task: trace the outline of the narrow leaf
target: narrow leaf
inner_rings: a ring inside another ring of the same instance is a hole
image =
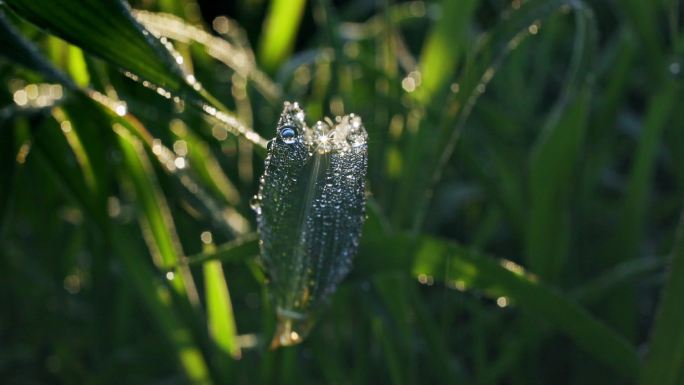
[[[441,5],[441,12],[439,12],[439,20],[435,23],[425,41],[418,67],[423,70],[421,76],[421,85],[417,95],[423,103],[428,103],[437,91],[448,89],[457,67],[462,60],[467,48],[467,39],[472,17],[478,4],[477,0],[454,1],[450,0],[442,0]]]
[[[255,233],[246,235],[222,245],[212,250],[206,250],[200,254],[187,257],[181,262],[190,265],[199,265],[211,261],[218,261],[232,263],[241,262],[246,260],[259,254],[259,248],[258,235]]]
[[[189,268],[178,264],[183,255],[181,245],[177,235],[169,207],[157,183],[155,175],[141,142],[121,125],[115,123],[114,130],[118,135],[123,156],[127,180],[132,184],[135,195],[136,202],[140,209],[141,213],[140,219],[144,234],[155,263],[162,271],[169,271],[167,277],[171,279],[174,289],[183,296],[187,296],[191,303],[198,304],[199,300]]]
[[[337,118],[336,124],[319,122],[309,128],[304,121],[304,112],[295,104],[286,103],[276,128],[277,136],[270,143],[264,174],[254,203],[261,243],[261,256],[270,279],[269,288],[273,295],[280,321],[273,343],[277,346],[299,343],[311,325],[311,315],[333,292],[351,268],[352,258],[356,252],[364,219],[365,183],[367,164],[367,135],[359,117],[352,115]]]
[[[66,40],[95,54],[112,63],[129,70],[158,85],[173,90],[179,90],[185,82],[182,72],[175,60],[164,45],[136,23],[129,11],[127,4],[120,0],[65,0],[61,1],[41,0],[30,1],[10,0],[5,2],[19,14],[37,25]]]
[[[208,323],[210,335],[223,354],[235,358],[239,358],[241,354],[237,339],[237,333],[229,291],[221,264],[221,262],[215,260],[206,262],[203,266],[205,285],[205,293],[207,305]]]
[[[674,247],[672,251],[668,279],[662,291],[660,303],[654,325],[652,329],[649,350],[643,365],[642,375],[640,381],[640,385],[675,385],[680,383],[684,375],[684,306],[682,306],[682,293],[684,293],[684,214],[683,212],[677,234]]]
[[[51,80],[59,82],[68,87],[73,88],[76,87],[71,80],[58,70],[49,62],[45,60],[38,50],[22,36],[18,32],[11,24],[5,14],[5,8],[0,5],[0,56],[3,56],[14,62],[32,70],[39,72]]]
[[[503,260],[499,261],[477,254],[440,240],[426,237],[417,240],[414,275],[447,280],[447,284],[457,288],[473,288],[484,291],[495,297],[505,297],[537,317],[551,323],[559,331],[567,335],[580,347],[597,359],[627,377],[634,377],[638,366],[638,357],[633,346],[586,311],[559,293],[543,285],[513,262]]]
[[[263,66],[269,70],[275,70],[291,52],[294,47],[295,40],[299,26],[304,10],[306,4],[306,0],[271,0],[269,8],[264,24],[259,47],[258,56]]]

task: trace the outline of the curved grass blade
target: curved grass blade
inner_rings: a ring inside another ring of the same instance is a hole
[[[161,36],[186,43],[194,41],[205,46],[207,54],[220,61],[244,78],[252,81],[259,92],[271,101],[279,99],[282,92],[277,84],[272,81],[265,73],[261,72],[254,61],[252,52],[232,45],[227,41],[211,34],[198,27],[189,24],[182,19],[173,15],[156,13],[145,11],[135,10],[134,15],[138,21],[150,30]]]
[[[566,296],[540,282],[520,266],[508,260],[498,260],[462,247],[452,242],[434,237],[367,231],[360,249],[357,270],[369,274],[385,274],[394,271],[404,271],[425,282],[443,281],[448,288],[480,291],[493,298],[505,297],[509,302],[519,307],[541,322],[546,322],[554,329],[570,338],[578,347],[626,378],[633,378],[637,375],[639,359],[635,348],[623,338]],[[376,221],[377,213],[370,209],[368,225]],[[391,256],[391,258],[376,258],[380,255]]]
[[[568,336],[581,348],[619,373],[631,379],[636,375],[638,364],[638,357],[635,349],[628,342],[591,315],[585,310],[562,295],[538,282],[535,277],[525,272],[523,268],[510,261],[503,260],[499,261],[479,255],[449,243],[428,237],[422,237],[416,240],[414,274],[419,277],[434,277],[434,279],[445,279],[447,284],[457,288],[476,288],[496,298],[503,297],[550,323],[557,329]]]
[[[119,0],[88,0],[82,1],[68,0],[56,2],[49,0],[23,1],[19,0],[10,0],[5,2],[19,14],[41,27],[99,56],[107,61],[134,72],[140,76],[162,87],[178,91],[185,83],[183,73],[172,56],[164,45],[136,23],[129,12],[127,4]]]
[[[269,154],[265,162],[265,169],[254,205],[261,242],[261,256],[270,280],[270,287],[277,309],[279,324],[273,342],[273,347],[298,343],[307,332],[311,324],[311,313],[327,299],[350,270],[352,258],[359,243],[364,215],[367,152],[366,133],[359,118],[353,115],[338,118],[336,123],[318,122],[312,129],[306,126],[303,111],[295,104],[286,103],[276,130],[278,136],[269,143]]]
[[[591,78],[588,65],[593,59],[596,28],[594,24],[591,10],[580,1],[562,0],[545,1],[541,0],[533,0],[524,3],[519,9],[506,14],[503,22],[500,27],[485,36],[476,47],[476,54],[472,65],[464,71],[464,75],[459,81],[459,92],[451,95],[443,114],[439,119],[441,124],[439,134],[426,133],[413,139],[408,153],[407,166],[408,171],[403,174],[412,176],[403,178],[399,191],[398,208],[405,207],[418,198],[417,210],[397,216],[394,221],[401,225],[412,224],[414,231],[422,225],[432,195],[431,190],[441,179],[443,171],[453,152],[463,129],[480,97],[484,94],[488,85],[511,52],[516,49],[521,42],[530,35],[529,26],[541,20],[543,21],[561,10],[567,9],[572,10],[577,19],[583,19],[577,26],[586,29],[575,34],[575,47],[580,50],[573,52],[573,65],[568,72],[568,76],[585,76],[587,80]],[[565,89],[557,103],[558,107],[567,104],[565,95],[574,93],[583,82],[575,84],[565,84]],[[428,158],[429,172],[418,171],[418,165],[423,168],[426,162]],[[493,49],[495,53],[494,58],[488,53]],[[412,174],[425,175],[416,179]]]
[[[223,105],[203,88],[193,75],[186,73],[180,65],[184,60],[165,38],[157,38],[138,23],[130,12],[128,5],[121,0],[67,0],[56,2],[49,0],[39,0],[27,2],[19,0],[10,0],[6,3],[16,12],[38,26],[91,53],[125,70],[128,77],[168,98],[174,96],[201,110],[207,115],[215,119],[232,134],[244,137],[261,148],[265,148],[265,140],[241,122]]]

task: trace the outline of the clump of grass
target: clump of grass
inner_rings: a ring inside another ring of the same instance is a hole
[[[0,75],[6,84],[0,96],[0,289],[6,294],[0,319],[0,377],[7,383],[46,382],[189,383],[462,383],[466,384],[597,383],[682,384],[684,316],[676,299],[683,279],[681,236],[675,236],[684,194],[684,136],[676,103],[682,97],[680,9],[678,1],[603,4],[564,0],[367,3],[318,1],[270,2],[257,21],[248,1],[238,2],[230,17],[214,14],[203,23],[196,13],[208,5],[190,0],[168,0],[127,4],[117,0],[6,0],[0,7]],[[313,120],[355,112],[363,118],[368,134],[367,218],[352,273],[337,290],[308,338],[298,347],[268,350],[278,307],[268,293],[269,278],[259,264],[256,222],[248,201],[257,191],[266,151],[284,99],[299,101]]]

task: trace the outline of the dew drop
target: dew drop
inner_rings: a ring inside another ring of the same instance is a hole
[[[279,131],[279,135],[283,142],[288,143],[286,144],[291,144],[295,142],[297,138],[297,131],[295,127],[293,126],[288,126],[290,125],[282,127]]]
[[[249,203],[251,208],[258,213],[260,213],[261,207],[261,197],[258,195],[254,195],[250,200],[250,202]]]

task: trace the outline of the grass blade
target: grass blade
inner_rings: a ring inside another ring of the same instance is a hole
[[[619,223],[609,248],[613,251],[597,267],[606,269],[622,261],[639,257],[643,239],[643,230],[646,225],[648,217],[649,197],[652,191],[652,182],[655,169],[655,164],[662,135],[671,114],[676,105],[677,85],[673,82],[666,82],[660,90],[651,98],[645,118],[625,194],[622,202]],[[636,339],[637,318],[636,296],[633,285],[623,285],[614,289],[608,296],[601,311],[606,314],[606,319],[625,335],[633,339]]]
[[[258,56],[262,65],[268,70],[273,71],[288,57],[294,46],[295,40],[304,11],[306,4],[306,0],[271,0],[267,16],[265,20],[259,45]]]
[[[222,245],[215,249],[211,250],[207,250],[200,254],[184,258],[182,263],[189,265],[198,265],[212,261],[218,261],[232,263],[245,260],[259,255],[259,241],[257,233],[251,233]]]
[[[443,0],[441,4],[442,8],[439,19],[433,27],[426,40],[420,57],[419,68],[424,69],[421,75],[422,83],[416,96],[423,103],[427,103],[440,91],[447,89],[451,84],[450,80],[463,57],[467,47],[467,39],[472,16],[479,2],[475,0],[459,1]]]
[[[684,306],[682,306],[681,296],[684,291],[684,212],[683,212],[672,253],[668,280],[662,291],[660,303],[655,321],[651,333],[651,339],[649,345],[649,351],[644,361],[640,385],[675,385],[681,383],[682,376],[684,376],[684,327]]]
[[[580,158],[581,149],[587,127],[587,121],[593,76],[593,66],[596,50],[596,27],[590,10],[586,8],[579,8],[575,17],[576,27],[575,43],[572,59],[561,98],[553,110],[534,148],[530,162],[530,208],[527,238],[527,257],[531,270],[543,277],[550,282],[558,282],[567,255],[570,238],[569,215],[569,203],[573,181],[573,173]]]
[[[237,359],[241,357],[240,347],[237,341],[237,333],[229,291],[220,261],[214,260],[205,263],[203,267],[205,282],[205,292],[207,307],[208,323],[210,335],[216,345],[220,350],[221,356],[226,355]]]
[[[68,87],[74,88],[75,86],[72,81],[43,58],[37,49],[22,36],[21,36],[11,24],[5,14],[5,8],[0,5],[0,48],[0,55],[6,57],[12,61],[25,67],[43,74],[48,79],[59,82]]]
[[[134,21],[126,4],[119,0],[90,0],[82,1],[70,0],[60,1],[40,0],[32,1],[10,0],[6,3],[20,15],[68,41],[91,52],[112,63],[129,70],[162,87],[172,90],[178,90],[186,83],[183,75],[175,60],[163,44],[152,36]]]
[[[559,331],[567,335],[580,347],[600,361],[611,367],[617,372],[628,378],[635,376],[638,364],[638,358],[634,347],[579,306],[555,291],[538,282],[520,267],[512,262],[503,260],[499,262],[448,243],[434,238],[423,237],[418,239],[415,253],[416,257],[413,271],[416,276],[422,276],[447,279],[447,284],[452,284],[457,287],[472,287],[497,297],[503,296],[518,304],[536,317],[548,321]]]
[[[137,204],[142,212],[140,217],[145,237],[156,265],[163,271],[169,271],[167,277],[172,278],[172,285],[178,294],[189,299],[192,304],[199,305],[199,298],[189,268],[178,264],[183,254],[170,211],[165,199],[156,181],[153,170],[141,142],[122,126],[115,123],[114,130],[118,136],[121,148],[128,181],[132,184]],[[174,267],[176,272],[171,272]]]
[[[531,270],[553,283],[558,281],[564,262],[567,257],[570,238],[569,207],[573,177],[580,155],[586,129],[590,94],[587,86],[564,110],[561,116],[557,117],[546,127],[547,131],[540,140],[535,149],[530,163],[530,200],[529,217],[527,229],[527,257]]]
[[[226,107],[204,89],[199,82],[179,65],[184,60],[166,39],[158,39],[138,23],[130,12],[128,5],[121,0],[88,0],[84,1],[68,0],[57,2],[49,0],[40,0],[28,2],[17,0],[11,0],[7,3],[13,10],[38,26],[91,53],[122,69],[129,71],[128,76],[136,80],[143,80],[142,84],[155,89],[159,94],[171,99],[172,95],[181,97],[194,107],[218,121],[232,134],[243,136],[264,150],[266,141],[236,118]]]
[[[356,263],[356,271],[374,274],[390,272],[394,270],[409,271],[420,280],[444,281],[447,286],[459,289],[473,289],[484,292],[494,298],[505,297],[512,303],[518,305],[536,319],[548,322],[554,329],[570,338],[574,343],[596,359],[629,379],[636,376],[639,361],[635,348],[619,335],[574,302],[555,290],[541,283],[517,264],[506,260],[497,260],[461,247],[443,239],[425,236],[415,237],[399,234],[370,234],[366,232]],[[391,255],[391,258],[377,258],[378,255]],[[368,222],[373,223],[374,212],[370,210],[371,218]]]

